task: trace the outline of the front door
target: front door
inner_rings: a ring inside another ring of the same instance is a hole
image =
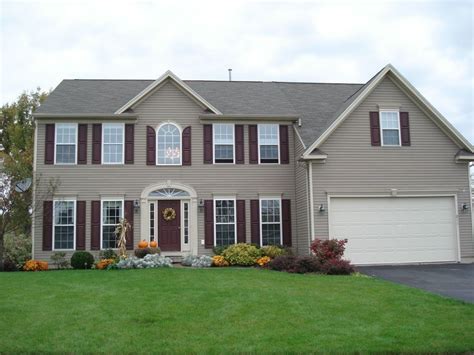
[[[181,251],[180,228],[180,200],[160,200],[158,203],[158,242],[159,246],[162,251]]]

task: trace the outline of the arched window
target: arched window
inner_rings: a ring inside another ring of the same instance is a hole
[[[181,165],[181,133],[178,127],[171,123],[167,123],[160,126],[157,132],[157,165]]]

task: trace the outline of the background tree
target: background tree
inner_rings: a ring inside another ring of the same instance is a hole
[[[15,102],[4,104],[1,108],[0,139],[2,151],[0,153],[3,162],[1,166],[0,205],[0,270],[3,270],[4,254],[4,239],[6,234],[23,234],[30,235],[31,229],[31,215],[34,209],[32,202],[32,187],[23,193],[15,192],[14,183],[33,176],[34,133],[35,127],[32,115],[49,94],[38,87],[36,91],[21,94]]]

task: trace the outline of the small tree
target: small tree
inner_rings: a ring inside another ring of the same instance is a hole
[[[120,219],[120,220],[115,230],[115,233],[118,239],[117,244],[119,251],[119,256],[122,260],[123,259],[127,258],[126,247],[126,236],[127,232],[131,229],[131,226],[125,218],[124,219]]]

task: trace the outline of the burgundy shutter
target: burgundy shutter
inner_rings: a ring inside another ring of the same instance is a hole
[[[55,140],[55,124],[46,124],[45,129],[46,130],[45,135],[45,164],[54,164],[54,160]]]
[[[291,217],[291,201],[288,199],[283,199],[282,202],[282,223],[283,245],[286,246],[291,246],[292,244],[292,238]]]
[[[213,205],[214,201],[212,200],[206,200],[205,199],[204,204],[205,234],[205,248],[212,248],[214,245],[214,216]]]
[[[244,126],[242,125],[235,125],[235,143],[236,145],[235,150],[236,160],[236,164],[243,164],[245,163],[244,158]]]
[[[190,166],[191,164],[191,127],[189,126],[184,129],[182,135],[182,165]]]
[[[86,202],[84,201],[77,201],[76,204],[76,250],[85,250],[85,222],[86,206]]]
[[[380,127],[379,112],[370,112],[370,125],[371,145],[374,146],[381,146]]]
[[[79,124],[78,127],[78,146],[77,155],[78,153],[77,160],[78,164],[87,164],[87,132],[88,128],[87,124]]]
[[[204,146],[204,163],[207,164],[212,164],[213,162],[213,139],[212,135],[213,135],[212,125],[210,124],[206,124],[204,125],[203,126],[203,132],[204,138],[203,136]]]
[[[400,112],[400,118],[401,138],[401,145],[404,146],[410,146],[411,144],[410,137],[409,120],[409,116],[408,112]]]
[[[134,124],[125,124],[125,164],[133,164],[134,162]]]
[[[260,245],[260,219],[259,204],[259,200],[252,200],[250,201],[251,205],[251,241],[253,244]]]
[[[100,250],[100,229],[101,225],[100,221],[101,217],[101,202],[99,201],[91,201],[91,245],[90,249],[93,250]]]
[[[52,241],[53,232],[52,228],[53,208],[53,201],[43,201],[43,234],[42,247],[43,251],[52,251],[52,245],[53,239]]]
[[[101,160],[102,138],[102,124],[93,124],[92,139],[92,164],[101,164]]]
[[[252,164],[258,164],[258,126],[256,125],[250,125],[248,126],[249,134],[249,163]]]
[[[280,125],[279,128],[280,150],[280,163],[283,164],[289,164],[289,145],[288,130],[288,126],[286,125]]]
[[[152,127],[148,126],[147,126],[146,147],[146,159],[147,165],[156,165],[156,138],[155,131]]]
[[[126,200],[125,202],[124,215],[125,219],[127,220],[131,227],[127,232],[126,235],[126,249],[129,250],[133,250],[134,246],[134,242],[133,237],[134,237],[133,232],[134,226],[133,228],[134,222],[134,213],[133,200]]]
[[[246,230],[245,209],[245,200],[237,200],[236,203],[237,203],[236,208],[237,206],[237,242],[240,243],[245,243],[246,241]]]

